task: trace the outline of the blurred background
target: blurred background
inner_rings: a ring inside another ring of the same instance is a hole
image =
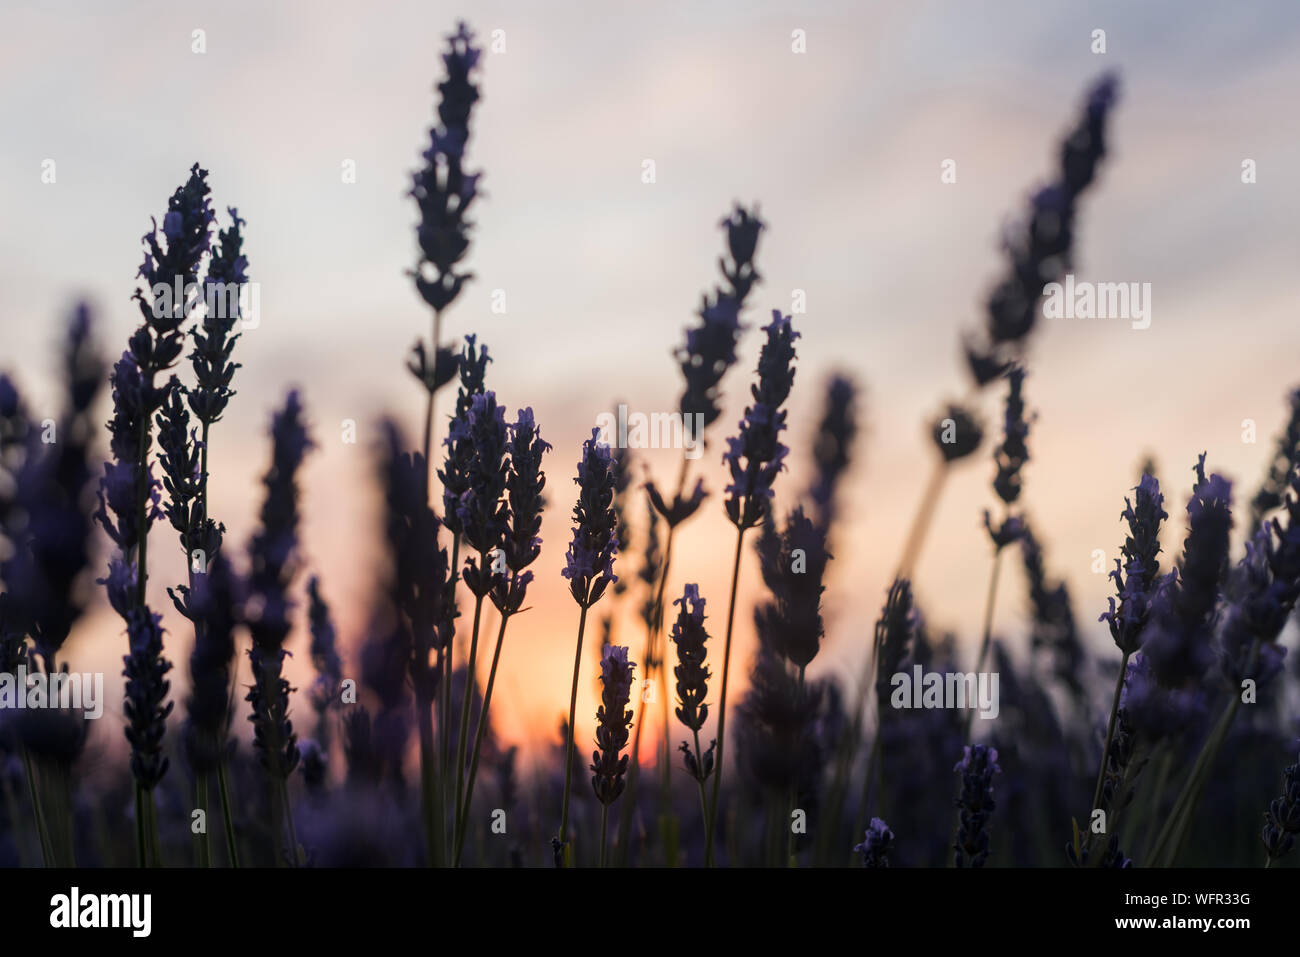
[[[927,422],[968,389],[958,333],[982,322],[982,301],[1001,270],[1000,231],[1053,171],[1059,139],[1075,121],[1085,89],[1105,70],[1119,71],[1122,87],[1099,180],[1081,202],[1075,272],[1080,281],[1151,283],[1152,324],[1140,331],[1121,319],[1040,321],[1025,396],[1035,412],[1023,502],[1045,547],[1048,574],[1068,581],[1084,638],[1099,653],[1111,648],[1099,616],[1113,587],[1094,567],[1094,549],[1118,555],[1123,500],[1150,456],[1167,494],[1166,561],[1178,553],[1196,454],[1237,483],[1239,515],[1262,476],[1300,371],[1294,266],[1300,250],[1300,145],[1292,96],[1300,84],[1300,8],[1283,1],[1239,7],[1212,3],[803,3],[476,3],[6,2],[0,16],[0,358],[39,407],[56,396],[54,347],[70,305],[83,296],[95,306],[101,346],[116,356],[139,317],[131,298],[143,235],[196,160],[209,170],[215,208],[239,207],[263,316],[238,342],[237,396],[212,438],[213,511],[242,550],[260,505],[270,411],[292,384],[302,388],[318,446],[304,473],[303,558],[321,580],[349,649],[364,637],[379,533],[371,453],[379,414],[392,412],[417,439],[424,394],[402,365],[430,319],[413,286],[415,204],[405,195],[432,120],[442,38],[465,16],[485,46],[468,166],[484,171],[469,266],[477,278],[444,317],[444,343],[474,332],[493,354],[487,381],[510,410],[530,404],[554,450],[546,460],[550,501],[530,610],[509,631],[493,716],[503,738],[535,759],[565,713],[578,611],[561,578],[580,442],[618,400],[643,413],[674,411],[682,384],[672,353],[716,273],[724,217],[734,201],[757,202],[766,223],[740,360],[723,382],[727,408],[700,463],[713,497],[683,530],[667,594],[698,581],[716,632],[723,630],[733,533],[722,512],[722,441],[742,414],[766,316],[806,295],[790,421],[790,469],[776,484],[782,513],[808,485],[809,447],[830,372],[847,372],[864,388],[863,419],[825,599],[828,637],[810,672],[854,684],[934,456]],[[990,442],[951,479],[915,575],[919,602],[934,629],[953,629],[969,659],[978,640],[990,551],[980,512],[992,504]],[[120,621],[103,607],[83,621],[67,650],[74,669],[106,671],[111,692],[100,742],[120,741]],[[174,534],[162,523],[150,602],[168,610],[168,657],[184,662],[192,636],[161,590],[184,576]],[[1018,563],[1010,564],[999,596],[995,631],[1023,649],[1028,607]],[[753,644],[750,608],[758,563],[745,560],[731,693],[743,687]],[[633,594],[614,635],[639,657],[643,639]],[[301,607],[290,674],[306,687],[306,609]],[[660,480],[672,483],[679,451],[639,454]],[[578,744],[590,739],[594,682],[583,679]],[[997,433],[1002,388],[985,391],[984,422]],[[643,524],[617,572],[635,578]],[[184,666],[173,672],[173,698],[184,696]],[[344,420],[357,422],[357,444],[343,442]],[[1242,183],[1244,160],[1256,162],[1257,183]],[[946,159],[956,161],[956,183],[940,182]],[[642,183],[643,161],[655,161],[655,183]],[[1105,30],[1106,53],[1092,53],[1096,29]],[[1245,419],[1255,422],[1257,443],[1242,441]],[[804,31],[807,52],[792,51],[793,31]]]

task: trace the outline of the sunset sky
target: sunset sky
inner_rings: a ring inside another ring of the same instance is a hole
[[[810,442],[828,373],[847,371],[865,388],[864,421],[825,597],[828,636],[811,672],[854,682],[934,454],[924,426],[946,400],[966,395],[958,334],[982,322],[981,303],[1002,266],[999,232],[1047,178],[1088,85],[1109,69],[1122,79],[1106,163],[1080,208],[1077,279],[1152,284],[1152,325],[1140,331],[1121,319],[1044,320],[1033,342],[1025,396],[1035,412],[1024,498],[1053,574],[1069,581],[1080,626],[1100,653],[1110,641],[1097,621],[1111,584],[1092,570],[1094,548],[1118,554],[1123,502],[1146,455],[1155,459],[1171,517],[1164,557],[1177,555],[1196,454],[1234,481],[1243,516],[1300,375],[1295,265],[1300,254],[1300,140],[1293,100],[1300,83],[1300,8],[1282,0],[1245,13],[1223,3],[806,3],[794,14],[769,3],[304,3],[8,3],[0,23],[0,364],[18,377],[39,413],[54,396],[54,345],[70,304],[84,295],[96,308],[102,345],[116,355],[139,317],[130,299],[143,235],[195,160],[209,170],[215,206],[244,216],[251,278],[261,283],[262,323],[238,342],[237,396],[212,438],[213,511],[242,551],[259,505],[270,412],[291,384],[301,387],[319,448],[305,467],[303,549],[351,645],[363,637],[377,532],[370,451],[380,413],[397,415],[414,441],[423,416],[422,391],[402,366],[430,319],[405,272],[415,263],[415,205],[405,194],[432,119],[443,38],[464,15],[486,45],[499,29],[505,51],[485,53],[468,163],[485,174],[468,264],[477,278],[446,315],[446,340],[475,332],[493,353],[487,381],[510,410],[529,404],[554,450],[546,460],[550,501],[530,611],[511,624],[494,712],[506,739],[528,746],[550,738],[566,705],[578,612],[561,579],[580,442],[618,400],[644,413],[674,410],[682,384],[671,354],[715,274],[724,238],[717,225],[734,201],[758,202],[766,224],[740,361],[723,382],[727,405],[698,464],[714,496],[683,532],[668,592],[698,581],[716,634],[724,628],[733,533],[721,510],[721,445],[742,414],[766,317],[806,293],[790,422],[791,468],[776,484],[781,511],[807,487]],[[935,628],[955,630],[969,654],[977,641],[990,557],[980,512],[993,501],[988,443],[951,481],[917,572],[918,601]],[[73,669],[120,671],[120,622],[102,608],[83,623],[70,647]],[[747,554],[732,675],[737,696],[750,660],[758,564]],[[1023,652],[1027,601],[1019,569],[1004,577],[995,628]],[[168,605],[162,587],[182,575],[176,539],[164,522],[155,532],[152,604]],[[168,656],[183,663],[192,637],[169,612]],[[678,451],[643,456],[662,481],[675,477]],[[307,676],[305,616],[291,646],[300,687]],[[629,614],[618,635],[639,661],[643,636]],[[588,730],[595,705],[587,672],[579,709]],[[997,424],[1002,390],[984,395],[986,423]],[[943,160],[956,160],[957,183],[940,183]],[[1107,53],[1091,53],[1093,30],[1105,29]],[[347,419],[359,424],[357,445],[342,442]],[[1241,182],[1245,159],[1256,161],[1257,183]],[[491,311],[493,290],[505,292],[506,314]],[[1243,442],[1244,419],[1256,423],[1258,443]],[[40,179],[46,159],[56,161],[56,183]],[[791,51],[794,30],[805,32],[806,53]],[[642,183],[644,160],[655,161],[656,182]],[[207,52],[192,53],[193,31],[202,29]],[[346,160],[356,161],[356,183],[342,182]],[[639,553],[617,569],[634,579]]]

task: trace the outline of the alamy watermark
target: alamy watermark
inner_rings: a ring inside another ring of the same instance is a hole
[[[1077,282],[1073,274],[1067,274],[1064,283],[1050,282],[1043,287],[1043,316],[1047,319],[1105,319],[1110,318],[1129,319],[1133,329],[1147,329],[1151,322],[1151,283],[1094,283],[1086,281]]]
[[[995,719],[1000,711],[999,686],[999,674],[995,672],[965,673],[953,672],[926,672],[919,663],[913,667],[912,672],[897,672],[891,678],[892,691],[890,698],[890,705],[896,709],[978,709],[980,719]]]
[[[103,673],[56,672],[51,675],[38,671],[29,675],[25,666],[21,665],[13,673],[7,672],[0,673],[0,710],[54,709],[83,711],[86,720],[98,720],[103,715]]]
[[[153,300],[152,309],[154,317],[158,319],[175,315],[176,307],[183,306],[183,315],[188,316],[202,302],[209,317],[221,319],[238,319],[241,330],[256,329],[260,324],[260,283],[252,281],[236,283],[228,282],[185,283],[182,276],[176,276],[172,283],[160,282],[153,285],[151,291]]]
[[[684,415],[679,412],[646,414],[639,412],[628,413],[626,404],[619,404],[616,413],[608,412],[598,414],[595,424],[600,431],[597,441],[610,447],[648,449],[675,448],[684,449],[684,457],[691,460],[698,459],[703,453],[704,414],[700,413]]]

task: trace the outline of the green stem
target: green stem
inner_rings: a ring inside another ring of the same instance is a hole
[[[730,658],[739,573],[745,528],[737,526],[737,542],[733,564],[726,633],[724,647],[723,670],[720,699],[714,783],[712,788],[710,804],[710,817],[716,821],[724,759],[726,708]],[[713,848],[711,844],[706,849],[707,866],[713,866],[714,859]]]
[[[482,745],[488,726],[488,719],[497,671],[507,625],[510,615],[503,612],[500,624],[472,752],[468,778],[466,783],[465,796],[458,825],[458,837],[455,849],[455,865],[459,866],[465,841],[468,821]],[[509,590],[513,590],[517,575],[512,571]]]
[[[600,854],[599,867],[603,870],[606,866],[607,840],[608,810],[608,805],[602,802],[601,834],[600,841]]]
[[[30,754],[25,745],[19,745],[23,762],[36,824],[42,855],[43,866],[48,867],[54,866],[54,859],[48,829],[39,794],[39,790]]]
[[[1126,651],[1123,655],[1110,711],[1102,755],[1095,787],[1091,810],[1094,811],[1099,808],[1107,764],[1113,740],[1114,731],[1125,679],[1126,669],[1131,653]],[[1088,843],[1090,846],[1092,832],[1090,827]]]
[[[225,838],[230,866],[237,869],[240,865],[235,832],[233,825],[224,757],[217,764],[217,772],[220,798],[222,807]]]
[[[576,703],[584,632],[588,609],[588,604],[582,603],[581,608],[577,639],[568,723],[565,756],[565,781],[562,802],[560,827],[557,836],[563,856],[560,860],[567,860],[568,818],[574,750],[574,724],[576,716]]]
[[[477,687],[476,674],[476,658],[478,637],[482,614],[483,596],[476,596],[473,626],[470,649],[466,667],[466,676],[458,738],[456,774],[456,782],[455,827],[453,831],[455,846],[459,846],[463,837],[459,834],[459,826],[463,809],[463,789],[468,740],[468,732],[473,694]],[[485,568],[487,563],[487,553],[480,553],[480,568]]]
[[[193,835],[196,863],[197,868],[211,868],[211,847],[209,838],[208,813],[208,800],[209,786],[208,777],[205,772],[196,773],[195,782],[195,809],[201,812],[201,817],[204,826],[202,832]]]
[[[996,547],[986,602],[984,617],[982,640],[975,671],[977,675],[983,672],[991,643],[991,634],[1001,561],[1002,547]],[[964,736],[969,739],[975,709],[968,709],[965,721],[965,727]]]

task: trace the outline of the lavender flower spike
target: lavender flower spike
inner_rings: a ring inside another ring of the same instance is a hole
[[[1288,854],[1295,847],[1296,836],[1300,834],[1300,759],[1286,767],[1283,776],[1283,794],[1271,802],[1265,816],[1266,822],[1262,832],[1262,840],[1266,849],[1268,866]],[[1300,747],[1300,740],[1295,744]]]
[[[615,476],[610,448],[598,441],[599,429],[593,428],[592,437],[584,443],[575,483],[579,485],[580,493],[574,508],[574,530],[562,574],[570,583],[570,592],[581,607],[588,608],[597,602],[610,584],[618,580],[612,569],[617,552],[616,516],[613,506],[615,490]]]
[[[1122,548],[1123,562],[1116,558],[1116,569],[1109,576],[1114,579],[1119,597],[1118,608],[1114,598],[1109,599],[1110,610],[1102,614],[1098,620],[1107,622],[1116,645],[1125,655],[1137,651],[1148,615],[1159,567],[1158,558],[1161,549],[1159,537],[1161,522],[1169,517],[1164,508],[1158,482],[1152,474],[1144,474],[1135,491],[1136,506],[1126,498],[1126,508],[1122,515],[1129,525],[1129,534]]]
[[[633,714],[627,707],[630,700],[635,664],[628,661],[628,648],[621,646],[607,645],[601,660],[602,699],[598,710],[596,739],[599,750],[593,752],[592,781],[596,797],[605,807],[614,802],[622,792],[629,759],[620,753],[627,745]]]
[[[873,817],[866,832],[864,841],[852,849],[863,854],[865,868],[889,868],[888,853],[893,844],[894,834],[883,819]]]
[[[790,319],[774,309],[772,321],[764,330],[767,335],[758,363],[758,382],[750,388],[755,401],[746,411],[737,436],[728,440],[729,447],[722,460],[729,466],[732,482],[727,487],[726,511],[732,522],[742,531],[757,526],[770,514],[774,480],[783,468],[788,449],[780,441],[780,433],[785,429],[786,413],[780,408],[791,391],[795,373],[793,364],[796,354],[793,343],[799,334],[793,331]]]
[[[170,763],[162,751],[166,720],[174,705],[166,700],[170,686],[165,676],[172,666],[162,655],[163,644],[160,617],[142,605],[131,609],[127,621],[130,653],[124,657],[126,736],[131,746],[131,770],[138,784],[147,791],[152,791],[162,779]]]
[[[708,706],[706,701],[710,671],[706,664],[708,635],[704,626],[704,613],[705,601],[699,594],[698,584],[686,584],[682,597],[673,602],[682,607],[672,628],[671,637],[677,649],[678,663],[674,668],[678,705],[674,714],[695,735],[695,750],[683,741],[680,748],[684,755],[686,770],[702,784],[713,771],[713,744],[703,754],[699,754],[699,734],[708,719]]]
[[[285,779],[296,766],[299,756],[292,724],[288,717],[290,690],[287,680],[283,679],[283,662],[288,653],[283,646],[292,626],[289,617],[293,604],[287,592],[297,569],[296,555],[299,514],[297,473],[305,455],[313,445],[307,432],[297,391],[289,392],[284,407],[274,415],[271,428],[273,444],[272,463],[263,480],[266,496],[261,512],[261,526],[250,543],[250,569],[245,616],[252,639],[249,654],[254,681],[246,698],[251,704],[255,736],[254,744],[262,764],[273,779]]]
[[[961,790],[956,801],[960,821],[954,846],[956,867],[979,868],[985,864],[989,851],[988,819],[996,806],[993,796],[993,776],[1002,771],[997,763],[998,750],[982,745],[968,745],[963,748],[963,758],[953,767],[961,776]]]

